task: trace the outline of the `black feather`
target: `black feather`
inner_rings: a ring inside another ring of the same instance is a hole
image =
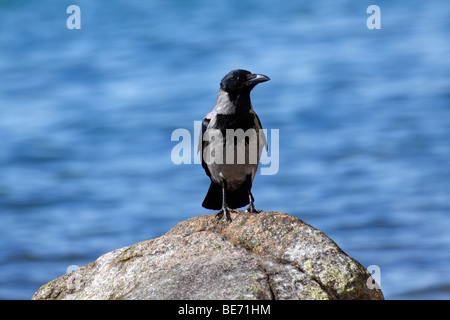
[[[239,208],[249,204],[249,197],[246,185],[242,184],[237,190],[233,191],[226,191],[226,197],[228,206],[233,209]],[[222,205],[222,189],[220,185],[216,183],[211,182],[208,192],[202,204],[203,207],[208,209],[217,210],[221,209]]]
[[[202,122],[202,132],[200,137],[201,141],[200,142],[202,147],[201,148],[201,152],[200,156],[202,161],[202,166],[209,178],[210,176],[211,178],[211,174],[205,161],[204,160],[203,156],[203,152],[206,147],[208,142],[207,141],[203,141],[203,136],[210,122],[210,119],[204,118]]]

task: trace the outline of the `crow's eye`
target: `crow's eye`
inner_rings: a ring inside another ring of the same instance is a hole
[[[236,78],[237,83],[238,82],[240,81],[240,77],[238,75]]]

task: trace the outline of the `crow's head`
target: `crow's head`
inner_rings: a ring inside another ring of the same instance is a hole
[[[223,78],[220,85],[221,89],[231,94],[237,94],[247,92],[249,93],[258,83],[264,82],[270,80],[270,78],[264,75],[260,74],[253,74],[246,70],[238,69],[230,72]]]

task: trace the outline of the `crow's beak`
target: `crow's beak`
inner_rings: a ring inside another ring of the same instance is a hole
[[[270,80],[270,78],[268,76],[260,74],[249,74],[247,77],[246,85],[249,86],[254,86],[259,83],[265,82]]]

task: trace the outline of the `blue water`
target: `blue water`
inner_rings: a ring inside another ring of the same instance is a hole
[[[199,120],[214,106],[220,78],[233,68],[243,68],[270,76],[272,80],[255,88],[251,97],[265,129],[280,129],[279,172],[275,175],[257,175],[253,185],[257,208],[288,212],[328,234],[343,250],[366,266],[379,265],[381,284],[386,299],[450,299],[450,19],[450,5],[447,0],[417,1],[106,1],[0,1],[0,299],[28,299],[43,284],[65,273],[68,266],[88,264],[106,252],[162,235],[178,222],[210,211],[200,207],[209,183],[200,165],[173,165],[170,154],[176,142],[169,140],[174,129],[185,128],[193,133],[194,121]],[[381,30],[366,29],[367,7],[373,3],[381,7]],[[66,8],[73,3],[81,7],[81,30],[68,30]]]

